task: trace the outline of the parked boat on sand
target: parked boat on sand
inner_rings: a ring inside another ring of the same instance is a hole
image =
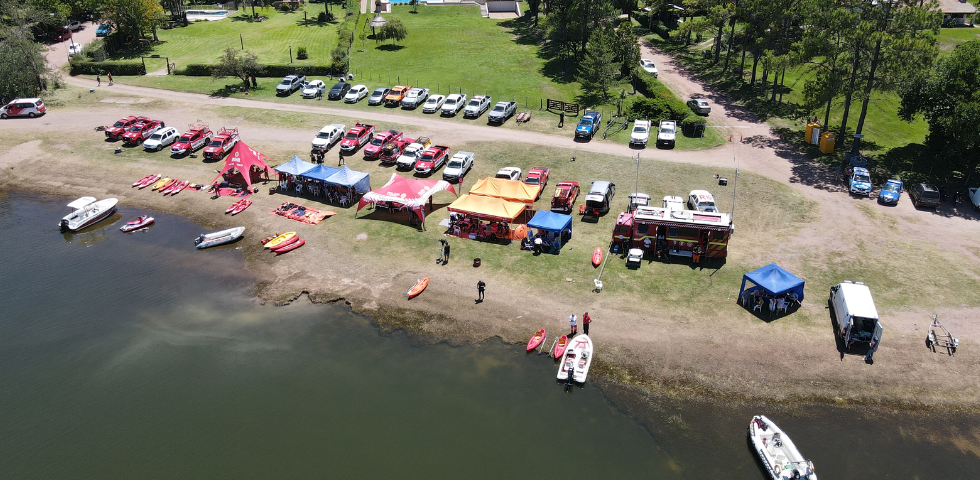
[[[756,452],[769,476],[773,480],[789,480],[793,479],[810,480],[817,480],[812,462],[804,458],[790,438],[773,422],[763,415],[756,415],[751,421],[748,430],[748,435]]]

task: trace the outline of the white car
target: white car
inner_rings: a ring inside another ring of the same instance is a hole
[[[302,89],[302,94],[303,98],[316,98],[318,94],[322,96],[325,90],[325,83],[321,80],[312,80],[304,85]]]
[[[412,143],[406,147],[404,151],[396,158],[396,168],[401,169],[414,169],[416,161],[421,158],[422,154],[426,147],[422,144],[418,143]]]
[[[180,135],[177,129],[172,127],[166,127],[156,131],[148,138],[143,143],[143,147],[147,150],[156,151],[161,150],[166,146],[173,144]]]
[[[657,79],[659,73],[657,68],[652,60],[648,59],[640,59],[640,65],[642,69],[651,74]]]
[[[466,94],[450,94],[445,100],[441,108],[441,114],[444,115],[454,116],[465,106],[467,98]]]
[[[321,152],[325,152],[326,151],[343,137],[347,127],[343,124],[331,124],[322,128],[312,142],[312,149]]]
[[[650,132],[650,126],[651,122],[648,120],[644,120],[636,119],[630,137],[630,145],[646,145],[648,141]]]
[[[419,88],[418,87],[410,89],[401,102],[401,106],[404,108],[416,108],[428,98],[429,94],[429,90],[426,88]]]
[[[681,211],[685,210],[685,206],[684,202],[682,198],[678,196],[664,196],[662,202],[663,208],[669,211]]]
[[[364,84],[360,84],[352,87],[344,97],[344,103],[355,103],[364,98],[368,95],[368,89]]]
[[[69,56],[73,56],[81,52],[82,48],[82,46],[78,43],[70,43],[68,47],[68,54]]]
[[[472,168],[475,156],[475,153],[462,151],[455,154],[449,161],[443,172],[443,179],[451,183],[458,183],[466,174]]]
[[[445,96],[436,94],[430,96],[423,106],[423,113],[435,113],[440,110],[446,100]]]
[[[662,120],[659,125],[656,142],[657,146],[674,147],[676,138],[676,122],[673,120]]]
[[[512,180],[520,180],[522,176],[522,170],[517,167],[504,167],[499,170],[495,176],[495,178],[507,179]]]
[[[713,196],[708,191],[702,190],[692,190],[689,195],[688,204],[694,210],[705,212],[712,212],[717,213],[718,211]]]

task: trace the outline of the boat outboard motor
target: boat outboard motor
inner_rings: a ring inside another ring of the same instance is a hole
[[[199,245],[205,238],[203,234],[196,239],[195,240],[195,245]]]
[[[64,233],[69,231],[70,230],[69,225],[69,221],[66,219],[62,219],[60,223],[60,227],[61,233]]]

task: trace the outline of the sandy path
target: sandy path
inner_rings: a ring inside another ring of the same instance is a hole
[[[856,359],[838,360],[828,328],[772,328],[765,324],[706,325],[703,321],[646,313],[605,296],[596,296],[585,305],[598,320],[608,357],[669,385],[698,386],[753,395],[790,397],[812,393],[826,399],[840,393],[845,397],[874,396],[882,392],[895,401],[955,402],[976,403],[978,379],[975,369],[980,355],[963,351],[954,363],[916,348],[923,323],[923,311],[889,312],[890,341],[881,350],[897,360],[874,365],[875,376],[870,380]],[[872,204],[869,200],[849,198],[833,180],[832,174],[772,136],[769,127],[707,92],[712,104],[711,124],[745,137],[745,142],[699,151],[646,149],[642,157],[710,166],[732,167],[736,156],[740,167],[786,184],[822,206],[814,219],[793,239],[774,250],[773,258],[792,269],[796,252],[809,250],[844,255],[855,252],[850,232],[866,231],[871,225],[860,207]],[[204,105],[226,106],[331,115],[411,125],[434,138],[465,138],[470,141],[506,141],[632,156],[637,152],[624,145],[597,140],[580,144],[569,137],[422,118],[383,111],[357,111],[306,104],[282,104],[246,99],[226,98],[117,84],[111,88],[119,94]],[[475,281],[447,272],[436,274],[426,303],[412,304],[430,318],[422,328],[437,335],[452,335],[459,325],[431,320],[445,313],[467,322],[476,335],[500,335],[514,341],[523,330],[512,320],[521,316],[555,317],[553,312],[566,310],[570,299],[540,299],[518,305],[510,300],[529,294],[507,287],[505,279],[493,283],[483,310],[471,306]],[[415,278],[416,271],[389,273],[364,282],[349,276],[357,260],[313,272],[303,264],[311,257],[330,262],[328,252],[311,250],[304,256],[291,257],[268,269],[285,287],[356,299],[368,310],[382,308],[390,287]],[[979,260],[969,241],[980,229],[973,216],[915,211],[907,200],[883,213],[902,232],[924,242],[967,253],[975,268]],[[3,122],[0,128],[21,131],[37,129],[58,132],[83,131],[106,121],[106,112],[100,109],[63,115],[53,111],[43,118],[43,123]],[[644,57],[654,59],[660,69],[660,79],[682,96],[704,89],[660,53],[644,48]],[[262,141],[295,142],[299,151],[305,150],[313,132],[295,129],[255,128],[241,130],[245,137]],[[956,392],[935,392],[928,400],[922,393],[931,386],[942,385],[941,376],[958,379]],[[975,344],[980,340],[980,325],[956,330],[961,340]],[[938,312],[942,315],[969,319],[978,312],[966,305]],[[165,111],[173,125],[194,122],[192,112]],[[820,310],[825,286],[814,286],[807,309]],[[793,355],[774,355],[771,342],[781,342]],[[94,89],[91,80],[68,77],[68,83]],[[263,227],[272,228],[270,218],[260,220]],[[58,51],[49,52],[55,62]]]

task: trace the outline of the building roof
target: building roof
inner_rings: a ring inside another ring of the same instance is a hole
[[[966,1],[954,0],[938,0],[941,11],[945,14],[973,14],[978,12],[978,8]]]

